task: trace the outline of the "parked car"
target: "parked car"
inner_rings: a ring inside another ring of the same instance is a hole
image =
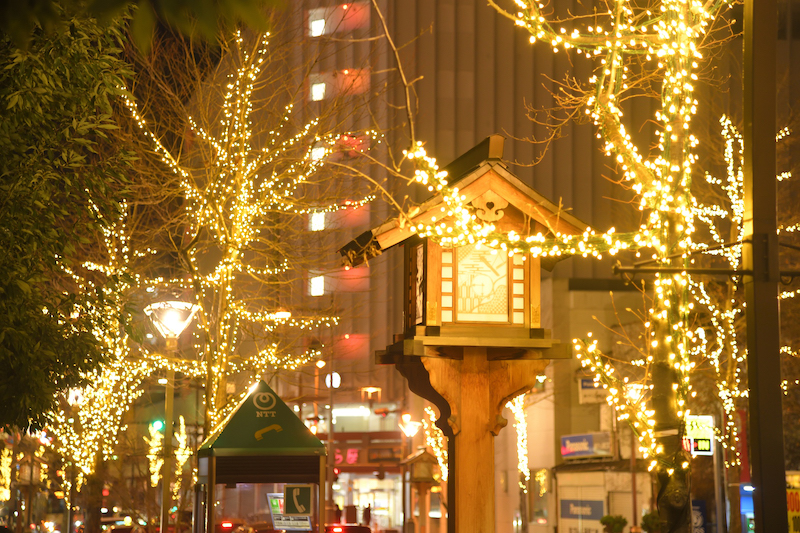
[[[216,521],[215,528],[215,533],[232,533],[237,530],[241,531],[245,524],[242,520],[236,519],[224,519]]]
[[[144,527],[139,525],[113,525],[108,531],[111,533],[144,533],[148,530]]]
[[[371,533],[371,529],[367,526],[354,524],[330,524],[325,526],[325,533]]]

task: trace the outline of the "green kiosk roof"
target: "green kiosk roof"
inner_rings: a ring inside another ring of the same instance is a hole
[[[217,426],[199,448],[198,456],[326,456],[326,446],[315,437],[296,415],[262,379],[222,423]]]

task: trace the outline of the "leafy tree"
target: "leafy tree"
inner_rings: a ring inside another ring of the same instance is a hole
[[[107,21],[122,14],[125,10],[135,6],[133,20],[133,34],[137,43],[146,49],[150,46],[150,37],[159,21],[188,35],[196,35],[209,40],[214,40],[220,31],[231,30],[241,22],[251,28],[262,30],[267,26],[263,9],[268,6],[279,4],[278,0],[241,0],[234,2],[221,2],[217,0],[183,0],[175,1],[153,0],[93,0],[89,2],[82,0],[47,0],[32,2],[15,2],[11,0],[0,0],[0,32],[5,33],[17,46],[27,47],[37,27],[52,31],[63,24],[62,10],[67,10],[82,17],[95,17]]]
[[[126,64],[119,58],[121,35],[116,24],[104,28],[91,19],[71,17],[59,11],[60,30],[52,33],[36,30],[27,49],[20,49],[6,36],[0,37],[0,100],[5,116],[0,125],[0,367],[0,405],[0,424],[40,428],[55,405],[55,393],[80,384],[83,376],[103,360],[92,327],[91,317],[78,315],[79,300],[103,298],[100,292],[78,294],[75,286],[62,272],[62,265],[73,266],[95,239],[101,226],[95,213],[114,208],[125,189],[125,170],[131,155],[113,148],[108,141],[108,133],[116,127],[112,115],[112,97],[122,92],[123,81],[129,74]],[[92,200],[98,210],[89,209]]]

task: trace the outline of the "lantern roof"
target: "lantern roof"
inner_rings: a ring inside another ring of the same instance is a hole
[[[416,452],[415,452],[403,459],[400,463],[404,465],[410,465],[415,463],[424,462],[434,464],[438,464],[438,461],[434,455],[427,451],[427,448],[423,446],[419,446]]]
[[[491,135],[442,169],[448,172],[450,186],[456,184],[465,202],[479,209],[487,204],[497,212],[496,204],[511,205],[552,232],[567,234],[579,234],[587,230],[590,226],[564,210],[515,176],[502,161],[505,137],[499,135]],[[403,224],[400,217],[393,218],[373,229],[363,233],[338,250],[349,265],[354,266],[361,264],[416,235],[410,226],[432,222],[436,216],[441,216],[441,209],[445,204],[442,194],[436,194],[422,203],[410,223]],[[568,256],[559,256],[557,260],[563,259]]]

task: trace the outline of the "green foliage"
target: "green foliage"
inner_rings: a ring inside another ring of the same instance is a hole
[[[642,518],[641,526],[645,533],[660,533],[661,530],[660,525],[660,518],[657,512],[652,512],[644,515]]]
[[[622,533],[624,528],[627,524],[627,520],[623,516],[619,515],[605,515],[600,519],[600,523],[604,526],[606,533]]]
[[[208,0],[94,0],[87,2],[83,0],[48,0],[28,1],[0,0],[0,31],[8,35],[17,46],[25,48],[35,28],[40,27],[49,32],[61,24],[60,10],[66,9],[83,16],[91,16],[106,21],[118,16],[132,6],[136,6],[132,27],[132,33],[137,44],[146,51],[150,44],[150,38],[158,20],[188,36],[196,36],[213,41],[221,31],[231,30],[241,23],[255,30],[264,31],[267,25],[264,11],[266,7],[285,3],[281,0],[242,0],[230,1]]]
[[[0,124],[0,369],[0,424],[39,428],[55,404],[55,392],[80,384],[84,372],[95,367],[102,358],[88,317],[74,316],[80,298],[101,298],[100,293],[81,295],[60,267],[78,267],[84,249],[95,241],[100,225],[90,205],[91,200],[100,212],[117,211],[119,195],[124,193],[124,171],[130,156],[112,147],[107,136],[115,129],[112,100],[128,73],[126,64],[118,59],[121,41],[117,26],[101,27],[90,19],[71,18],[62,12],[59,30],[48,33],[36,30],[26,51],[16,47],[8,37],[0,37],[0,107],[4,116]]]

